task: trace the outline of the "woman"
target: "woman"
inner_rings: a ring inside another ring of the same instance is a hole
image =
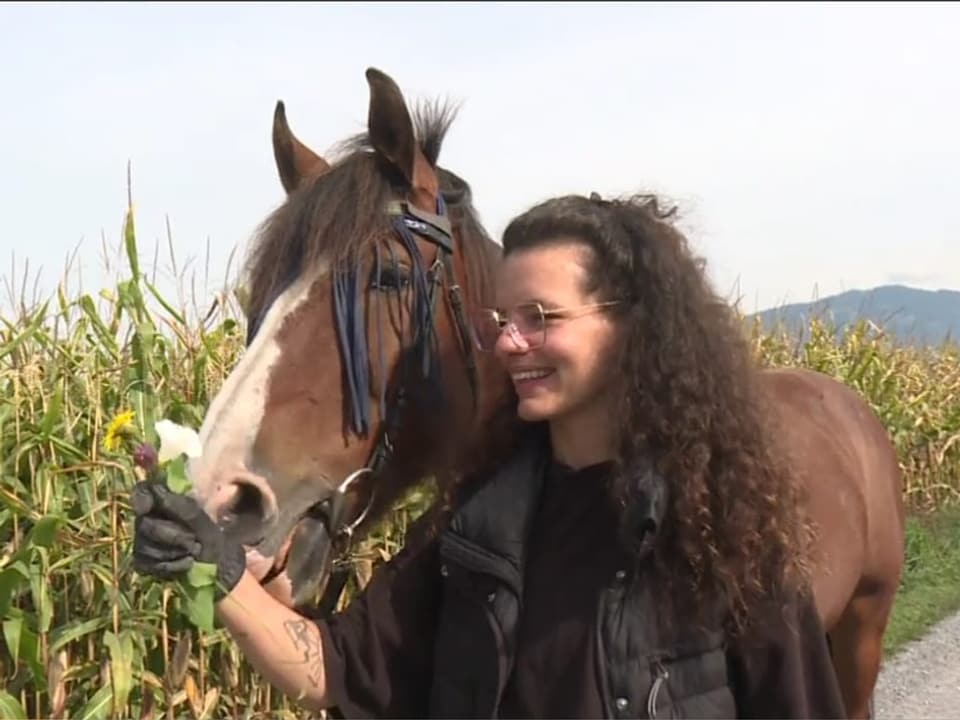
[[[708,288],[701,262],[652,196],[606,202],[595,196],[553,198],[513,220],[505,232],[496,311],[487,312],[476,323],[479,346],[496,353],[513,379],[520,428],[504,451],[497,454],[393,560],[377,570],[363,593],[340,615],[314,621],[280,605],[244,569],[241,548],[225,546],[212,524],[190,500],[141,485],[136,492],[154,494],[136,523],[135,564],[141,571],[164,577],[186,570],[191,556],[217,563],[227,595],[218,601],[218,615],[254,666],[269,680],[309,708],[333,707],[345,716],[540,717],[842,717],[844,713],[824,634],[808,591],[811,538],[796,484],[769,438],[774,437],[755,385],[752,360],[734,312]]]

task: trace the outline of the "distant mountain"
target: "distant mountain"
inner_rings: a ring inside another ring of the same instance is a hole
[[[810,303],[797,303],[761,311],[750,317],[759,317],[764,328],[769,330],[779,324],[793,334],[805,327],[811,318],[816,317],[832,322],[840,333],[845,327],[866,318],[881,327],[899,344],[914,345],[939,345],[948,340],[960,340],[960,291],[946,290],[931,291],[900,285],[885,285],[866,290],[854,290],[827,297]]]

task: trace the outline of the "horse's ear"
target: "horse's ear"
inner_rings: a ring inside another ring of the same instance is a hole
[[[303,180],[321,175],[330,169],[328,163],[294,136],[288,125],[285,114],[285,107],[283,101],[278,101],[275,109],[272,136],[275,160],[282,185],[289,195]]]
[[[368,129],[371,143],[376,152],[398,169],[413,189],[435,196],[439,185],[436,174],[418,146],[412,121],[402,94],[398,86],[389,76],[374,68],[367,68],[366,75],[370,90],[370,102],[368,114]]]

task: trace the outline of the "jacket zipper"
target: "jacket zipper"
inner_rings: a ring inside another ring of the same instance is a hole
[[[656,674],[647,699],[647,716],[652,719],[656,717],[656,707],[658,695],[662,685],[669,677],[669,673],[664,667],[659,660],[652,663]]]

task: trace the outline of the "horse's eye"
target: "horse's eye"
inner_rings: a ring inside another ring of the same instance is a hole
[[[372,285],[373,289],[390,289],[397,290],[406,288],[410,282],[410,273],[409,268],[401,265],[396,266],[390,265],[385,265],[380,268],[378,276],[375,269]]]

